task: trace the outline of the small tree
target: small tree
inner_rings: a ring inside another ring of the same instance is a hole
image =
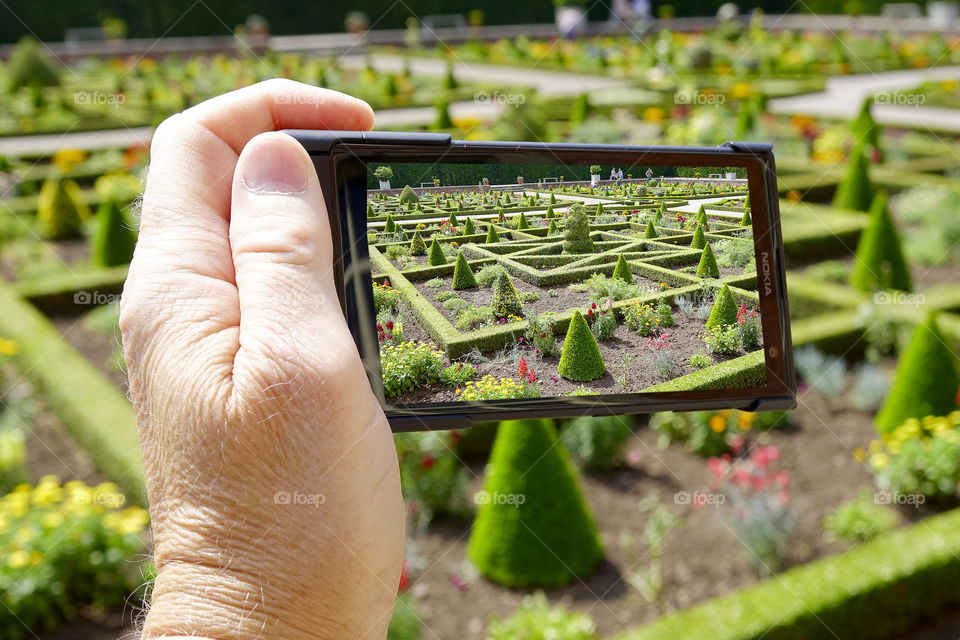
[[[456,290],[476,287],[477,283],[474,275],[462,251],[458,251],[455,266],[453,278],[452,288]]]
[[[529,229],[530,226],[523,212],[521,212],[519,217],[517,229],[520,230]]]
[[[590,171],[591,175],[599,175],[601,172],[601,166],[595,164],[590,166]]]
[[[552,206],[548,206],[548,207],[545,214],[545,218],[547,219],[551,219],[555,218],[555,214]],[[552,193],[551,196],[552,198]]]
[[[385,222],[384,229],[386,233],[394,233],[396,229],[396,224],[392,216],[393,215],[388,214]]]
[[[739,226],[748,227],[752,226],[752,220],[750,208],[748,206],[745,211]]]
[[[496,243],[500,241],[498,234],[493,224],[489,224],[487,234],[485,241],[486,244],[492,243]]]
[[[427,253],[427,247],[418,229],[411,240],[410,248],[411,254],[415,256],[424,255]]]
[[[81,231],[83,224],[90,216],[89,209],[82,199],[80,189],[74,181],[58,178],[51,178],[44,182],[38,199],[37,218],[43,236],[48,239],[62,239],[78,236]]]
[[[577,254],[590,253],[594,250],[593,244],[589,234],[589,220],[581,204],[577,203],[570,207],[565,224],[563,251],[566,253],[573,253]]]
[[[715,327],[736,324],[737,320],[737,305],[728,285],[724,284],[716,298],[709,317],[705,326],[707,330],[713,329]]]
[[[632,284],[634,283],[633,275],[626,260],[625,256],[621,253],[618,258],[612,277],[615,279],[619,279]]]
[[[925,321],[915,328],[910,340],[899,361],[893,384],[882,407],[877,415],[875,425],[880,434],[888,433],[898,427],[909,418],[922,418],[929,415],[939,416],[948,414],[957,408],[957,391],[960,386],[956,357],[951,351],[937,324],[935,315],[930,313]]]
[[[653,219],[648,220],[644,235],[645,239],[653,239],[658,237],[657,231],[654,226]]]
[[[441,266],[447,264],[447,261],[442,249],[438,240],[434,237],[430,246],[428,261],[429,266]]]
[[[869,163],[861,143],[854,147],[850,154],[847,171],[843,180],[838,187],[832,205],[837,208],[861,211],[869,211],[875,194],[875,188],[869,176]]]
[[[579,310],[575,310],[569,325],[562,349],[561,356],[558,366],[558,372],[565,378],[577,381],[590,381],[603,377],[606,371],[605,364],[595,338],[588,325],[586,320]]]
[[[856,259],[850,281],[855,288],[865,291],[892,289],[907,291],[912,290],[912,278],[901,248],[900,238],[886,205],[887,201],[885,192],[878,192],[871,208],[869,224],[859,239],[856,255]]]
[[[555,235],[558,233],[558,229],[555,220],[551,220],[549,225],[547,234],[548,236]]]
[[[498,276],[494,284],[491,302],[491,309],[495,317],[500,318],[504,318],[511,315],[520,316],[522,312],[522,304],[518,294],[508,275],[502,271]]]
[[[451,228],[458,226],[459,224],[458,218],[456,216],[455,212],[451,212],[448,221]]]
[[[476,231],[473,219],[468,217],[464,225],[463,229],[462,234],[466,236],[469,235],[475,235]]]
[[[394,174],[392,168],[389,166],[381,165],[376,168],[374,172],[374,176],[380,181],[387,182],[392,179]]]
[[[136,233],[129,227],[118,202],[114,198],[109,198],[102,203],[97,212],[96,218],[97,228],[91,243],[91,259],[96,266],[109,267],[127,264],[131,260],[136,242]]]
[[[697,277],[704,278],[720,278],[720,273],[715,256],[708,242],[703,248],[700,261],[696,273]]]
[[[699,223],[697,223],[691,242],[691,248],[699,249],[703,249],[707,244],[703,226]]]

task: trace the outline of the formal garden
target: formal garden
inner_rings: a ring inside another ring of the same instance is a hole
[[[654,31],[642,45],[624,36],[556,42],[560,54],[542,55],[546,41],[519,39],[451,45],[451,59],[528,68],[536,58],[546,71],[606,73],[650,90],[613,96],[536,97],[488,117],[450,118],[446,106],[479,88],[452,78],[339,67],[309,54],[270,55],[260,65],[240,56],[87,60],[66,72],[34,47],[27,81],[11,82],[20,72],[12,59],[0,62],[0,129],[6,134],[147,124],[210,95],[278,74],[358,93],[379,108],[435,104],[439,117],[409,128],[448,131],[456,137],[709,145],[736,138],[775,142],[796,364],[801,383],[797,410],[783,413],[702,412],[485,424],[466,431],[396,435],[409,524],[405,566],[390,639],[442,638],[591,640],[846,638],[908,639],[960,602],[960,432],[958,354],[960,346],[960,143],[935,128],[877,125],[868,99],[857,118],[847,121],[769,111],[768,97],[818,89],[825,76],[923,67],[953,61],[958,46],[942,36],[759,32],[748,25],[735,34]],[[371,178],[366,215],[387,396],[397,403],[701,388],[760,383],[763,373],[749,214],[744,181],[625,168],[623,181],[584,180],[545,170],[483,183],[438,172],[421,185],[395,163]],[[143,146],[74,149],[66,139],[59,152],[0,154],[0,604],[0,638],[120,638],[131,633],[148,591],[150,539],[134,416],[127,399],[116,303],[136,238],[136,200],[150,155]],[[724,101],[678,103],[676,83],[655,84],[644,50],[665,51],[685,85]],[[88,117],[71,97],[94,76],[109,95],[126,95],[123,108]],[[949,107],[956,87],[917,78],[916,90]],[[703,39],[709,43],[710,63],[681,69]],[[372,54],[430,58],[445,52],[393,49]],[[749,75],[740,71],[743,52],[753,51]]]

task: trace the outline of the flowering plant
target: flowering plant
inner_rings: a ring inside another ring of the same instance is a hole
[[[395,440],[400,466],[401,488],[409,509],[415,517],[416,530],[422,532],[432,519],[437,515],[462,516],[469,512],[467,492],[469,472],[456,456],[454,434],[446,431],[427,431],[429,432],[395,434]]]
[[[746,456],[736,458],[727,455],[708,460],[708,466],[714,477],[713,490],[725,496],[723,515],[747,553],[747,559],[760,575],[769,575],[776,571],[786,558],[789,539],[795,523],[795,519],[789,508],[789,473],[775,468],[780,458],[780,451],[775,445],[753,447]]]
[[[456,391],[459,400],[487,400],[521,398],[531,398],[540,397],[539,385],[535,382],[526,381],[519,382],[513,378],[496,378],[491,375],[487,375],[477,382],[470,381],[462,388]]]
[[[628,328],[637,332],[642,336],[649,336],[653,334],[658,327],[655,309],[648,303],[636,303],[627,307],[624,313],[625,323]]]
[[[752,309],[748,310],[744,304],[741,304],[738,310],[737,317],[737,331],[740,342],[745,350],[749,351],[759,346],[761,334],[761,327],[758,312]]]
[[[662,378],[669,378],[672,374],[675,368],[676,362],[676,357],[674,351],[674,345],[670,338],[669,334],[663,333],[658,336],[646,338],[646,345],[656,372]]]
[[[931,499],[942,499],[956,496],[960,482],[960,411],[942,417],[928,416],[920,420],[913,418],[907,420],[899,427],[884,435],[882,440],[872,442],[870,446],[871,452],[868,462],[878,488],[896,495],[919,495]]]
[[[380,349],[382,377],[384,392],[387,397],[396,397],[438,380],[443,360],[443,353],[432,349],[428,344],[413,342],[404,342],[399,344],[385,344]]]
[[[391,287],[389,280],[384,279],[382,283],[373,282],[373,287],[375,310],[378,313],[384,310],[395,310],[398,306],[400,299],[400,295],[399,291]]]

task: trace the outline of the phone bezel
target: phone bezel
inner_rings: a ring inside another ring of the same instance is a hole
[[[792,408],[795,404],[796,385],[792,359],[774,159],[771,146],[732,142],[720,147],[643,147],[557,143],[518,143],[455,141],[442,134],[287,131],[302,143],[314,161],[325,195],[334,243],[334,275],[340,296],[340,302],[375,391],[395,431],[467,427],[474,423],[516,418],[645,413],[654,411],[735,408],[747,410]],[[389,405],[383,398],[368,249],[366,235],[367,163],[386,164],[404,162],[471,162],[493,164],[551,164],[576,165],[598,164],[628,167],[639,166],[723,166],[747,168],[755,248],[758,258],[758,286],[768,384],[760,387],[469,402],[464,401],[415,405]],[[767,259],[759,260],[765,250]]]

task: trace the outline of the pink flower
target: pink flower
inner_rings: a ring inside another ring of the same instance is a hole
[[[635,467],[640,465],[642,461],[643,455],[641,450],[637,448],[629,449],[626,455],[626,460],[629,465]]]

